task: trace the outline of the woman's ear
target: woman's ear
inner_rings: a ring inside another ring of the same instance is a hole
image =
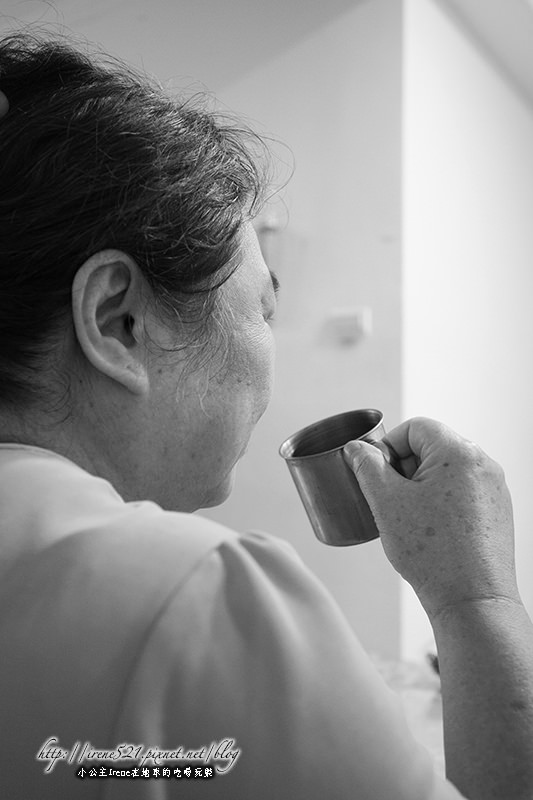
[[[78,341],[84,355],[94,368],[135,394],[144,394],[149,387],[144,329],[144,312],[146,305],[146,291],[144,278],[135,261],[121,251],[105,250],[92,255],[79,269],[75,276],[72,287],[72,306],[74,326]]]

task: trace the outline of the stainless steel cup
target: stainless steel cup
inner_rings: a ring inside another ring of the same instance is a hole
[[[351,411],[327,418],[306,427],[294,434],[281,445],[279,452],[286,462],[317,538],[325,544],[340,546],[358,544],[377,538],[379,534],[372,514],[353,472],[343,458],[343,447],[350,440],[361,439],[371,443],[381,440],[385,433],[382,412],[374,409],[363,409]]]

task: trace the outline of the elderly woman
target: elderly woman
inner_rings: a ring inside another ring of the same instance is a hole
[[[377,448],[353,442],[345,449],[371,504],[389,561],[412,583],[433,623],[441,664],[449,782],[436,776],[427,753],[411,738],[395,700],[372,667],[331,598],[286,545],[272,537],[235,533],[189,512],[221,502],[231,489],[233,470],[270,398],[273,364],[272,319],[276,285],[263,260],[250,222],[264,191],[264,178],[251,153],[258,140],[189,105],[176,102],[125,67],[99,63],[64,44],[15,35],[0,43],[0,375],[0,645],[1,795],[6,798],[165,798],[430,800],[527,798],[533,794],[533,635],[514,582],[512,510],[501,472],[480,450],[437,423],[414,419],[388,435],[403,474],[393,471]]]

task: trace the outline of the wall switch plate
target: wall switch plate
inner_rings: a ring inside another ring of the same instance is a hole
[[[372,332],[372,309],[369,307],[342,307],[337,308],[332,308],[327,314],[325,327],[327,340],[335,345],[343,347],[348,347],[356,345],[362,340],[369,337]]]

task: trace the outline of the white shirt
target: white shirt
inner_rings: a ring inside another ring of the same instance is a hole
[[[435,773],[429,755],[409,734],[399,703],[378,675],[329,594],[305,568],[289,546],[275,538],[257,534],[241,535],[198,516],[165,511],[151,502],[125,503],[107,481],[94,477],[61,456],[38,448],[0,444],[0,795],[6,799],[71,800],[78,798],[165,800],[191,797],[223,800],[458,800],[462,795]],[[144,761],[151,777],[90,777],[90,769],[133,770],[128,754],[140,761],[150,749],[164,752],[158,763]],[[212,768],[214,778],[176,778],[174,768]],[[114,759],[86,758],[106,749]],[[62,756],[54,762],[53,748],[61,748]]]

